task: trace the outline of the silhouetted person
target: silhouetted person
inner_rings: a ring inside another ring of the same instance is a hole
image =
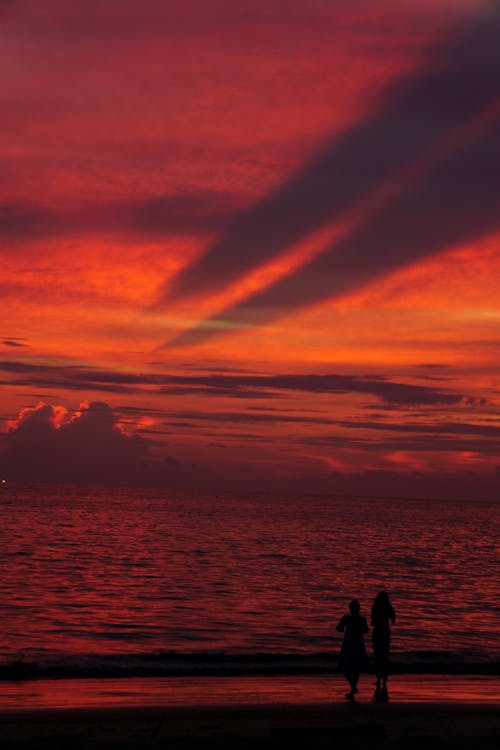
[[[388,700],[387,684],[389,663],[389,653],[391,637],[391,632],[390,623],[394,624],[396,620],[396,614],[386,591],[381,591],[375,598],[371,613],[371,622],[373,627],[372,638],[376,677],[376,683],[375,700]]]
[[[360,672],[366,669],[368,661],[365,645],[364,636],[368,631],[368,625],[365,617],[360,614],[360,605],[358,600],[352,600],[349,605],[350,613],[343,616],[335,629],[339,632],[344,632],[344,636],[340,655],[339,664],[352,690],[345,694],[349,700],[354,701],[356,692],[358,692],[357,687]]]

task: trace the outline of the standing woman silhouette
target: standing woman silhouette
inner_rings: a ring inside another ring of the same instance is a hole
[[[336,631],[344,633],[343,641],[340,656],[339,665],[343,672],[352,690],[345,694],[348,700],[354,701],[356,692],[358,692],[357,687],[360,672],[366,669],[368,662],[364,640],[364,636],[368,631],[368,625],[365,617],[360,614],[360,605],[358,600],[352,600],[349,605],[350,614],[344,615],[337,626]]]
[[[391,631],[390,624],[395,624],[396,618],[395,611],[390,601],[387,591],[381,591],[376,597],[373,604],[371,614],[371,623],[373,627],[372,640],[374,654],[375,670],[377,679],[376,684],[375,699],[384,701],[388,700],[388,695],[387,684],[389,664],[389,655],[391,636]]]

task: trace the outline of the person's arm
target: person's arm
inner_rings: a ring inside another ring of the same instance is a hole
[[[391,623],[394,625],[396,621],[396,614],[394,608],[391,607],[390,616]]]
[[[336,626],[336,630],[339,632],[343,632],[345,628],[345,616],[343,616],[340,621],[338,625]]]
[[[363,632],[364,634],[368,633],[369,629],[369,627],[366,618],[363,617],[363,624],[362,622]]]

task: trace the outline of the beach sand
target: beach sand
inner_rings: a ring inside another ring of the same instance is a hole
[[[329,705],[278,705],[226,706],[161,708],[156,707],[69,709],[10,712],[0,714],[1,747],[29,749],[96,748],[169,748],[173,750],[215,750],[219,748],[251,748],[285,750],[296,747],[310,750],[328,748],[423,748],[427,750],[448,748],[492,750],[500,744],[500,725],[497,706],[489,705],[418,703],[376,705],[371,703],[350,705],[337,703]]]
[[[390,680],[391,703],[373,703],[373,678],[363,674],[357,702],[351,705],[344,698],[346,684],[341,675],[319,676],[290,675],[256,676],[100,679],[93,678],[31,680],[0,683],[0,749],[79,748],[168,748],[172,750],[216,750],[230,748],[289,749],[364,748],[461,748],[487,750],[500,746],[500,682],[499,677],[435,675],[398,675]]]
[[[178,678],[74,679],[32,680],[0,683],[0,749],[79,748],[169,748],[173,750],[215,750],[221,748],[251,748],[285,750],[296,747],[311,750],[327,748],[422,748],[426,750],[453,748],[487,750],[500,746],[500,681],[498,677],[419,675],[395,676],[391,683],[391,703],[372,703],[373,679],[363,675],[357,703],[351,704],[344,700],[345,686],[342,676],[289,676],[261,676]]]

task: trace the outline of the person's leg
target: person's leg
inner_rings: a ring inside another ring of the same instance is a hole
[[[375,686],[375,690],[374,699],[377,701],[381,699],[381,692],[382,672],[380,660],[380,653],[378,648],[376,642],[374,642],[374,663],[376,679]]]
[[[384,651],[382,656],[381,665],[382,695],[383,700],[388,700],[388,691],[387,686],[389,666],[389,643],[386,643]]]
[[[344,674],[350,686],[350,691],[346,692],[346,697],[350,700],[354,700],[354,696],[357,691],[356,687],[357,681],[359,676],[354,673],[350,671],[346,671]]]
[[[382,677],[381,699],[384,700],[388,700],[388,694],[387,681],[388,677],[387,673],[384,673]]]

